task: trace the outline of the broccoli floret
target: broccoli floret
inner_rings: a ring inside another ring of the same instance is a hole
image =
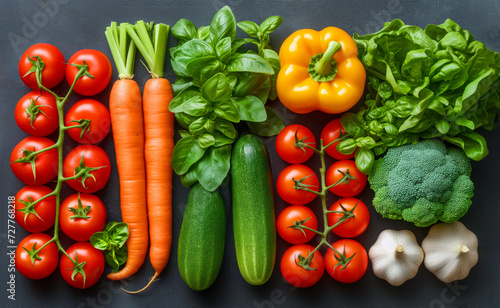
[[[420,227],[426,227],[435,223],[439,220],[448,223],[454,222],[463,216],[469,209],[474,187],[470,178],[471,170],[470,160],[460,148],[447,148],[443,142],[431,139],[416,143],[389,149],[383,157],[376,160],[368,179],[371,188],[375,193],[373,204],[376,210],[386,218],[395,219],[401,219],[411,222]]]

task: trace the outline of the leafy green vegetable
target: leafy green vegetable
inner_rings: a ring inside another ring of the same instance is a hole
[[[104,256],[107,264],[111,266],[113,272],[117,272],[121,266],[125,264],[127,259],[127,249],[126,242],[129,236],[128,224],[121,222],[108,222],[103,231],[97,232],[92,235],[90,239],[90,242],[96,249],[103,250]]]
[[[479,161],[489,153],[484,138],[475,130],[481,127],[491,130],[497,123],[500,112],[500,54],[488,50],[483,43],[476,41],[471,34],[449,19],[440,25],[428,25],[424,30],[416,26],[405,25],[401,20],[395,19],[376,33],[361,36],[353,35],[359,50],[358,56],[365,66],[368,78],[367,88],[368,92],[364,106],[355,114],[343,114],[342,123],[348,133],[346,139],[340,143],[337,149],[343,153],[352,153],[356,144],[362,151],[356,155],[356,163],[364,173],[369,173],[375,156],[385,153],[389,148],[415,142],[422,138],[440,138],[463,149],[468,157]]]
[[[189,20],[181,19],[172,28],[172,32],[179,45],[170,49],[172,67],[177,76],[176,82],[172,85],[175,95],[168,108],[173,112],[178,123],[184,128],[173,152],[172,165],[175,172],[181,176],[182,183],[187,187],[199,182],[207,190],[214,191],[226,177],[230,169],[231,147],[239,134],[234,125],[244,120],[252,131],[264,136],[277,135],[284,125],[279,116],[270,108],[265,105],[268,99],[276,99],[277,95],[275,87],[279,66],[278,54],[268,46],[270,33],[277,29],[283,20],[278,16],[271,16],[259,25],[251,21],[242,21],[237,23],[231,9],[226,6],[216,13],[210,25],[198,28]],[[252,38],[236,38],[237,26]],[[257,50],[245,49],[246,44],[254,44]]]

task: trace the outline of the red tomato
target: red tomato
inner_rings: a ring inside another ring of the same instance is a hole
[[[295,229],[291,228],[297,220],[299,222],[306,220],[302,225],[315,230],[317,229],[317,219],[313,211],[307,207],[302,205],[291,205],[284,209],[279,215],[277,221],[277,228],[278,232],[283,239],[288,242],[292,244],[303,244],[308,242],[314,237],[315,233],[309,230],[302,229],[303,231],[299,229]]]
[[[312,269],[305,269],[296,263],[299,262],[299,254],[306,258],[310,252],[314,250],[314,247],[306,244],[301,244],[299,245],[295,245],[286,250],[281,259],[281,272],[284,279],[293,286],[302,288],[309,287],[317,283],[323,275],[325,267],[324,266],[324,259],[319,251],[314,251],[313,258],[309,265]]]
[[[286,167],[280,174],[277,179],[277,190],[280,197],[286,202],[292,204],[306,204],[312,201],[317,195],[309,191],[294,188],[295,184],[294,179],[297,181],[304,179],[301,184],[308,185],[308,188],[314,191],[319,191],[319,181],[317,176],[312,169],[304,165],[298,164],[297,164]]]
[[[82,132],[82,128],[76,128],[68,129],[68,132],[71,138],[76,141],[85,144],[94,144],[103,140],[109,132],[111,123],[109,110],[100,102],[92,99],[85,99],[77,102],[69,109],[65,117],[65,126],[72,126],[79,125],[87,122],[87,126],[83,128],[83,135]]]
[[[26,133],[35,136],[46,136],[52,133],[58,128],[59,124],[58,112],[55,97],[44,91],[31,91],[20,99],[17,104],[15,110],[15,119],[18,126]]]
[[[24,84],[30,88],[35,90],[39,89],[36,78],[36,73],[34,72],[27,74],[33,66],[29,59],[36,60],[32,57],[39,56],[42,61],[43,61],[44,65],[42,72],[42,84],[47,88],[52,88],[60,83],[64,77],[65,65],[65,60],[63,55],[58,48],[50,44],[40,43],[41,44],[36,44],[28,48],[23,54],[20,59],[18,66],[19,75]]]
[[[98,50],[88,49],[83,49],[73,54],[69,60],[65,70],[66,79],[69,85],[72,85],[79,70],[79,68],[71,64],[81,65],[85,62],[88,66],[88,73],[92,75],[94,78],[87,76],[82,76],[76,83],[74,87],[74,91],[79,94],[87,96],[90,96],[98,94],[106,88],[110,82],[112,75],[112,68],[111,63],[106,55]]]
[[[341,204],[346,210],[350,211],[356,206],[353,212],[355,216],[345,220],[336,227],[331,230],[340,237],[349,238],[358,236],[364,232],[368,226],[370,218],[369,212],[367,207],[364,202],[358,199],[354,198],[343,198],[333,204],[329,210],[332,211],[343,211]],[[328,213],[328,225],[332,226],[338,222],[345,215],[340,213]]]
[[[47,138],[43,137],[29,136],[18,143],[13,150],[10,157],[10,167],[17,178],[27,185],[42,185],[47,183],[53,179],[57,175],[58,169],[58,152],[56,148],[37,154],[34,160],[34,171],[31,162],[13,162],[27,156],[31,152],[42,150],[51,146],[55,143]]]
[[[58,249],[55,242],[50,243],[37,253],[33,262],[32,261],[27,251],[35,251],[51,240],[51,237],[42,233],[35,233],[27,236],[18,244],[15,253],[15,264],[17,271],[27,278],[32,279],[41,279],[50,275],[57,268],[58,262]]]
[[[68,178],[76,175],[78,171],[83,169],[84,166],[95,170],[88,170],[84,175],[79,177],[76,179],[68,180],[67,184],[74,189],[80,192],[91,193],[95,192],[103,188],[109,180],[111,169],[111,164],[107,153],[100,147],[93,145],[80,145],[71,151],[64,160],[63,165],[63,175]]]
[[[74,264],[66,255],[62,255],[60,263],[60,272],[63,278],[67,283],[76,288],[83,289],[87,288],[95,284],[99,280],[103,273],[105,264],[104,254],[99,250],[95,248],[88,242],[77,242],[66,250],[69,256],[78,263]],[[75,271],[77,271],[73,278],[72,276]],[[80,270],[75,268],[81,267],[82,266]]]
[[[65,199],[61,205],[60,210],[59,222],[62,230],[67,236],[76,241],[89,241],[92,234],[103,230],[106,222],[106,209],[104,203],[95,195],[83,193],[77,193],[79,194],[74,194]]]
[[[298,140],[308,144],[309,146],[316,147],[316,141],[311,131],[306,127],[298,124],[294,124],[286,127],[281,130],[276,139],[276,149],[279,156],[285,161],[292,164],[298,164],[302,163],[306,161],[314,154],[314,150],[306,147],[302,148],[296,146],[296,140]],[[297,134],[297,138],[296,138],[295,134]]]
[[[29,232],[34,233],[46,231],[54,225],[56,213],[56,200],[55,196],[48,197],[33,205],[33,203],[42,197],[49,194],[53,191],[46,186],[41,185],[39,186],[25,186],[15,195],[15,220],[20,226]]]
[[[352,258],[345,267],[341,264],[337,265],[339,262],[336,258],[341,257],[335,252],[335,256],[333,251],[330,247],[325,255],[325,268],[329,275],[337,281],[345,283],[352,283],[360,279],[365,274],[368,264],[368,256],[366,251],[360,243],[351,239],[343,239],[331,244],[341,255],[345,255],[345,258]]]
[[[324,127],[321,133],[321,138],[325,146],[336,140],[340,136],[341,130],[343,134],[345,131],[341,124],[340,118],[331,121]],[[343,154],[338,152],[336,148],[340,141],[337,141],[326,149],[327,154],[335,159],[339,160],[350,159],[355,156],[355,151],[348,155]]]
[[[356,179],[351,179],[346,183],[341,183],[331,188],[330,187],[330,191],[336,195],[342,197],[352,197],[358,195],[363,190],[366,185],[367,180],[367,176],[359,171],[356,166],[354,160],[340,160],[331,165],[326,174],[326,182],[327,186],[332,185],[342,179],[344,175],[342,173],[347,173],[349,170],[349,174]]]

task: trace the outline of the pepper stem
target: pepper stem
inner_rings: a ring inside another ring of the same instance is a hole
[[[335,41],[331,41],[328,46],[327,50],[323,53],[318,54],[312,57],[309,64],[308,71],[309,74],[312,79],[318,82],[325,82],[332,81],[335,77],[338,70],[338,66],[334,56],[337,52],[341,50],[342,46],[339,42]]]
[[[341,48],[342,47],[340,43],[336,41],[331,41],[329,44],[327,49],[323,54],[320,60],[316,63],[315,67],[316,73],[321,75],[324,76],[330,73],[331,68],[331,64],[330,64],[333,57]]]

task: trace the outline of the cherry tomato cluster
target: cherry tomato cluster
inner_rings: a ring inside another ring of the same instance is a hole
[[[308,287],[317,283],[325,271],[336,280],[346,283],[351,283],[360,279],[366,271],[368,264],[368,256],[363,246],[351,238],[359,236],[366,230],[369,222],[369,211],[362,201],[354,197],[362,191],[366,184],[366,176],[357,169],[353,160],[354,154],[346,155],[337,152],[336,145],[341,139],[344,131],[338,118],[328,123],[322,130],[319,147],[313,134],[307,127],[297,124],[286,126],[276,138],[276,151],[282,159],[291,164],[279,174],[276,185],[279,196],[289,205],[277,217],[277,229],[280,236],[292,246],[286,250],[281,260],[281,271],[285,280],[296,287]],[[318,231],[318,220],[314,212],[308,206],[318,195],[322,198],[324,231]],[[321,160],[320,178],[310,167],[303,164],[315,153],[319,153]],[[326,191],[328,191],[341,198],[328,208],[326,202]],[[331,244],[325,239],[330,231],[343,238]],[[322,238],[316,247],[307,244],[317,234]],[[337,160],[327,168],[325,157],[325,153]],[[328,246],[324,258],[319,249],[323,244]]]
[[[42,279],[53,273],[59,264],[61,274],[65,281],[77,288],[87,288],[96,283],[103,273],[105,261],[103,253],[88,242],[93,233],[103,230],[106,222],[106,209],[104,203],[96,196],[91,194],[105,187],[110,175],[111,167],[109,157],[103,149],[94,144],[104,140],[110,129],[110,112],[102,103],[93,99],[83,99],[72,105],[64,116],[63,108],[72,91],[87,96],[98,94],[108,86],[112,75],[112,68],[109,59],[100,51],[88,49],[78,51],[66,62],[60,50],[51,44],[35,44],[26,50],[19,62],[19,75],[24,84],[33,90],[21,98],[15,107],[15,119],[18,126],[29,135],[15,146],[10,157],[11,168],[16,177],[26,185],[15,196],[15,220],[23,228],[31,233],[18,244],[15,255],[16,268],[24,276],[31,279]],[[65,132],[80,145],[71,150],[64,159],[62,154]],[[58,226],[67,236],[77,242],[65,250],[59,243]],[[70,87],[66,96],[60,97],[51,89],[61,83],[64,77]],[[76,191],[61,203],[59,196],[64,183]],[[54,236],[43,233],[54,226]],[[50,136],[58,129],[58,134],[53,142]],[[59,263],[59,250],[63,254]],[[55,188],[48,188],[56,181]]]

